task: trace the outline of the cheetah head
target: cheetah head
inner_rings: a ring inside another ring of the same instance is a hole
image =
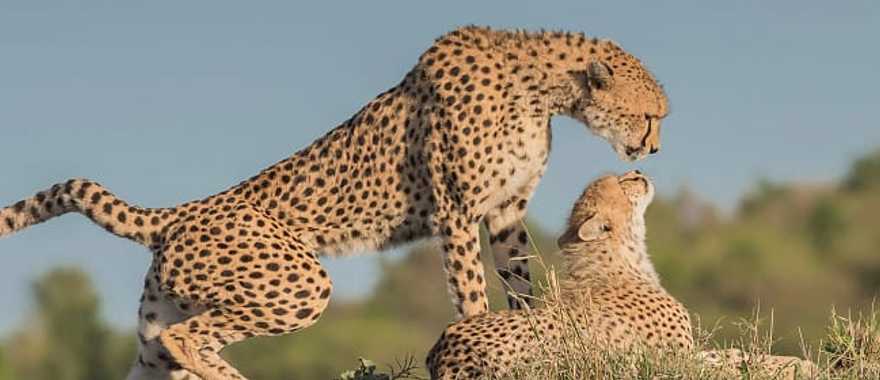
[[[644,214],[654,195],[654,187],[651,181],[638,171],[632,171],[619,176],[611,175],[600,178],[589,185],[575,204],[569,219],[568,227],[558,241],[560,247],[572,244],[583,244],[606,243],[612,241],[633,240],[644,241]]]
[[[569,88],[573,89],[570,105],[563,113],[582,122],[594,133],[608,141],[621,159],[628,161],[636,161],[659,151],[661,121],[668,113],[667,97],[653,76],[636,58],[625,52],[610,41],[601,41],[602,49],[609,53],[602,57],[590,58],[580,66],[568,72]]]

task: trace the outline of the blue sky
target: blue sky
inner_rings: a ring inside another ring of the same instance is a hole
[[[880,50],[875,39],[880,35],[880,7],[873,1],[599,2],[573,1],[488,1],[312,3],[207,1],[93,2],[3,1],[0,5],[0,204],[9,204],[70,176],[96,179],[129,201],[152,207],[168,206],[217,192],[294,152],[354,113],[372,97],[397,83],[435,37],[462,24],[571,30],[613,39],[643,60],[666,86],[673,111],[664,122],[662,153],[635,165],[654,176],[661,193],[673,193],[683,185],[727,208],[761,176],[782,181],[827,181],[841,176],[851,159],[880,145],[876,116],[880,98]],[[25,319],[29,310],[29,284],[36,276],[59,264],[80,265],[92,275],[104,298],[105,316],[118,326],[133,327],[142,278],[150,255],[138,245],[110,236],[81,217],[69,215],[0,241],[0,290],[0,333]],[[554,119],[554,144],[549,169],[532,203],[532,215],[553,230],[560,227],[569,204],[589,180],[601,172],[627,170],[607,145],[567,118]],[[324,261],[335,280],[337,300],[368,292],[376,272],[376,255]]]

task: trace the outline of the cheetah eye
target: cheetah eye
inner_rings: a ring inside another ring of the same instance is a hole
[[[614,76],[614,70],[606,63],[604,62],[600,63],[604,66],[610,76]]]
[[[588,66],[587,75],[588,84],[595,88],[606,90],[610,89],[613,85],[613,77],[614,73],[612,68],[605,62],[592,61]]]
[[[603,224],[601,227],[601,230],[604,232],[608,232],[612,231],[612,227],[611,226],[607,224]]]

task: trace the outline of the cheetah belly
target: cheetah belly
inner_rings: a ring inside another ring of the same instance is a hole
[[[355,224],[361,233],[357,239],[344,231],[328,229],[317,232],[333,238],[332,243],[321,246],[318,255],[334,257],[350,256],[371,251],[384,251],[399,245],[429,237],[433,232],[426,218],[408,218],[404,215],[393,213],[379,214],[368,223],[361,221]]]

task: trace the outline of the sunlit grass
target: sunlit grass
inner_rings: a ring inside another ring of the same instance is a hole
[[[774,355],[773,347],[779,341],[774,338],[772,321],[756,317],[735,322],[741,337],[725,347],[713,344],[712,331],[695,326],[695,349],[691,351],[657,351],[634,348],[622,350],[609,350],[583,336],[581,331],[568,324],[564,338],[542,348],[543,354],[501,376],[487,376],[486,379],[556,380],[601,379],[623,379],[646,380],[673,379],[685,380],[720,379],[768,380],[775,379],[818,379],[822,380],[855,379],[880,379],[880,315],[876,311],[856,316],[843,316],[832,310],[826,336],[819,347],[811,347],[801,341],[802,357],[816,364],[819,372],[812,372],[800,366],[797,360],[785,366],[769,366],[770,355]],[[389,367],[389,371],[364,371],[362,365],[359,373],[365,375],[352,377],[355,372],[350,371],[345,379],[362,380],[426,379],[424,372],[413,369],[414,361],[408,359]],[[712,350],[739,350],[749,358],[733,364],[725,362],[717,363],[707,361],[702,353]],[[564,308],[551,299],[553,290],[545,290],[544,307],[555,308],[557,318],[568,318]]]

